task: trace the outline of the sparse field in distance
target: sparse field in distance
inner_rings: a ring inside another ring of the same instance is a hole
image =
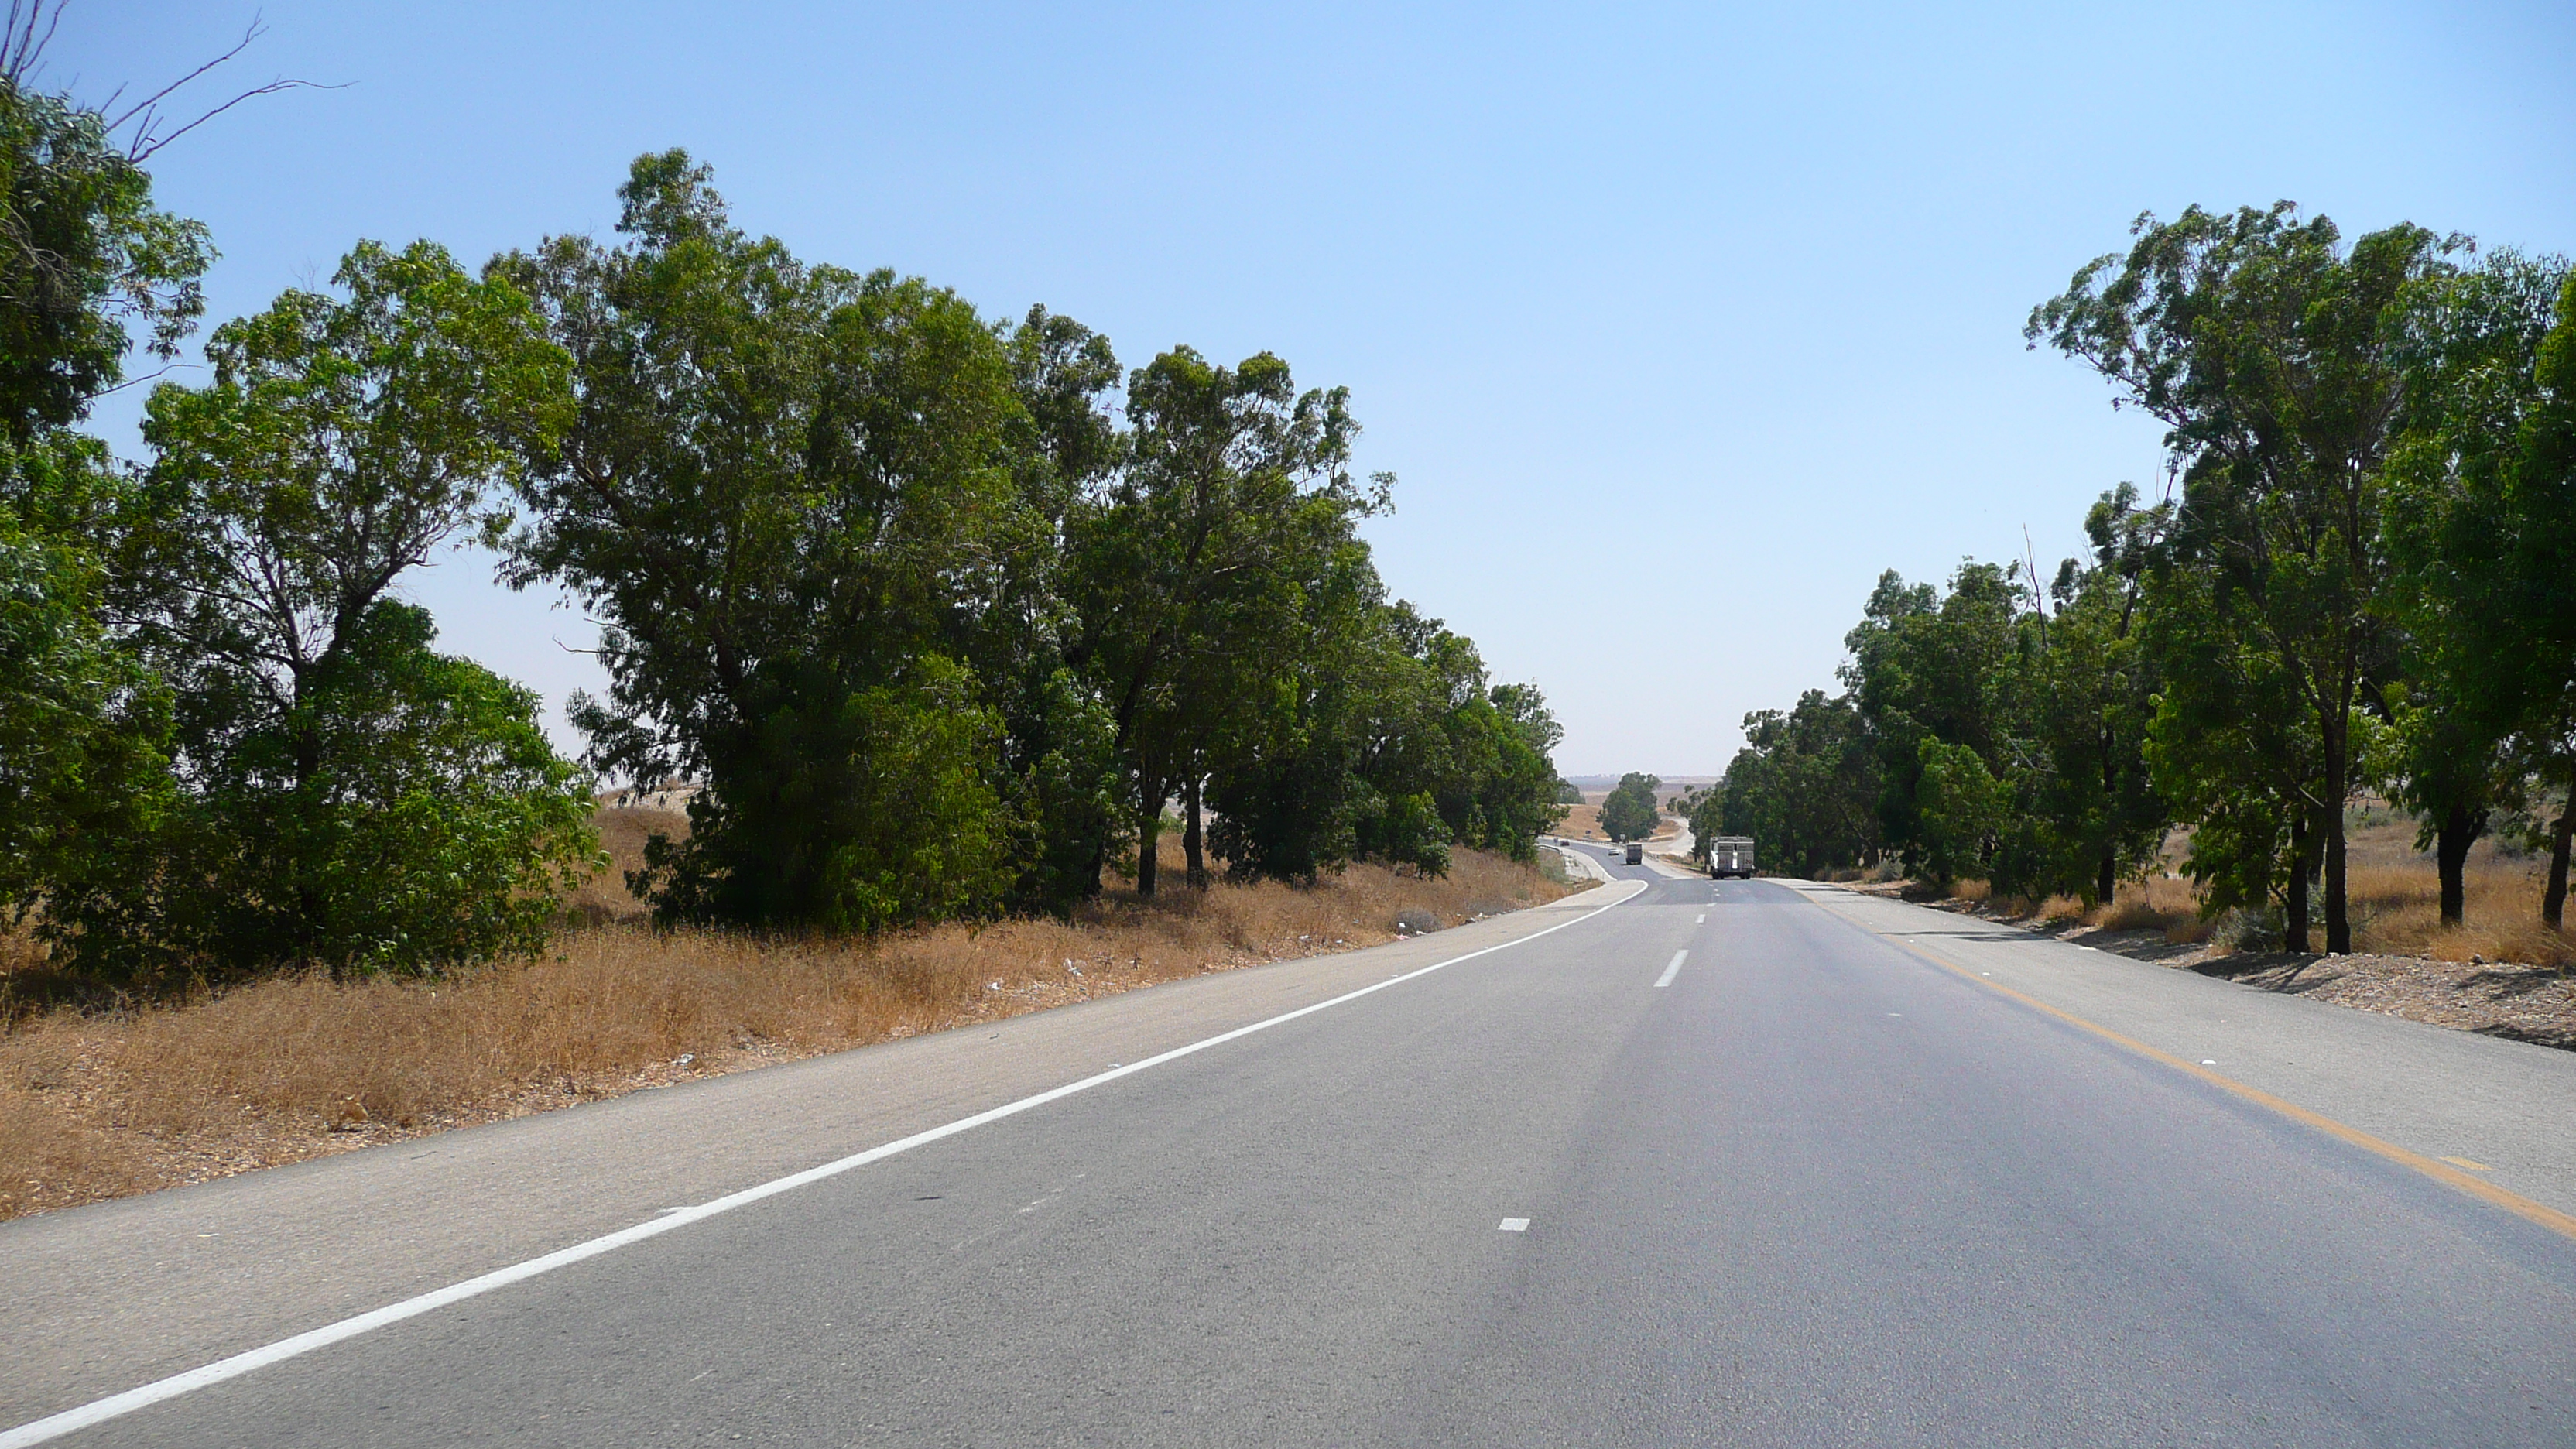
[[[716,931],[653,932],[614,869],[567,903],[584,926],[559,933],[544,958],[425,983],[276,978],[177,1005],[108,1011],[24,1005],[40,971],[21,941],[0,965],[0,1007],[21,1002],[0,1040],[0,1218],[201,1180],[462,1125],[537,1112],[653,1086],[988,1020],[1206,972],[1392,940],[1398,910],[1429,910],[1449,925],[1562,897],[1570,887],[1502,857],[1459,849],[1449,876],[1436,880],[1360,864],[1307,890],[1274,883],[1165,891],[1149,901],[1115,890],[1067,923],[1048,919],[945,925],[866,941],[760,937]],[[598,816],[604,842],[623,867],[635,864],[650,831],[685,831],[685,816],[607,807]]]
[[[1581,803],[1567,806],[1565,816],[1551,833],[1563,838],[1578,840],[1606,841],[1607,837],[1599,826],[1599,810],[1609,791],[1601,789],[1585,789]],[[1678,825],[1669,816],[1659,823],[1656,835],[1658,839],[1678,834]]]

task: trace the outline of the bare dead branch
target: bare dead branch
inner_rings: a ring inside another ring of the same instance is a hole
[[[151,111],[156,104],[190,83],[239,55],[265,31],[256,13],[241,40],[228,50],[201,64],[178,79],[171,82],[108,122],[108,129],[112,131],[123,127],[126,122]]]
[[[150,121],[138,131],[128,148],[127,159],[139,164],[168,144],[248,99],[294,89],[342,89],[353,83],[328,84],[311,82],[296,78],[281,77],[258,87],[245,91],[206,111],[187,123],[165,134],[153,135]]]
[[[108,133],[129,132],[125,160],[139,165],[163,147],[249,98],[300,88],[341,89],[347,84],[320,83],[282,76],[232,96],[173,129],[163,130],[167,118],[162,104],[189,85],[242,54],[267,31],[256,13],[238,43],[110,117],[109,113],[127,92],[121,84],[96,108]],[[32,80],[65,8],[63,0],[10,0],[5,28],[0,30],[0,81],[22,88]]]
[[[43,0],[11,0],[9,18],[5,34],[0,34],[0,75],[15,84],[36,64],[59,22],[60,5],[48,17]],[[36,28],[41,22],[44,32],[39,36]]]
[[[85,401],[91,403],[129,388],[157,380],[175,370],[188,369],[200,369],[202,365],[182,362],[172,362],[150,372],[126,379],[112,386],[90,393]]]

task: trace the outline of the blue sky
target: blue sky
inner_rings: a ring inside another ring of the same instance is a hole
[[[1938,579],[1962,557],[2076,552],[2084,508],[2106,486],[2157,477],[2157,435],[2069,361],[2023,349],[2021,319],[2089,257],[2121,248],[2136,214],[2294,199],[2358,232],[2404,219],[2534,251],[2576,251],[2576,5],[2406,5],[1153,7],[267,3],[265,36],[201,94],[282,74],[348,86],[255,99],[160,153],[163,203],[209,223],[224,257],[208,281],[218,319],[324,278],[355,238],[436,238],[470,261],[553,232],[609,232],[616,184],[635,153],[679,144],[712,164],[741,221],[812,258],[919,273],[1004,316],[1039,301],[1106,331],[1130,366],[1180,342],[1225,360],[1272,349],[1308,384],[1347,383],[1366,427],[1361,464],[1399,474],[1396,514],[1369,527],[1390,587],[1475,638],[1498,677],[1538,681],[1565,722],[1567,772],[1715,773],[1739,744],[1738,717],[1831,682],[1842,636],[1881,569]],[[252,5],[75,0],[49,55],[53,78],[89,95],[171,79],[239,38]],[[488,560],[461,554],[410,581],[454,648],[559,698],[595,678],[579,616],[491,585]],[[132,451],[132,395],[101,409],[99,429]]]

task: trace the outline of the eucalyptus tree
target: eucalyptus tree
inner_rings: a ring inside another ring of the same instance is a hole
[[[107,581],[97,555],[61,534],[27,523],[13,506],[0,505],[0,918],[17,917],[47,901],[66,905],[90,884],[116,877],[127,843],[153,833],[176,796],[167,756],[171,746],[168,690],[108,627],[102,613]],[[104,477],[104,460],[59,440],[41,440],[7,451],[12,484],[66,468]],[[55,502],[68,489],[39,483]]]
[[[1604,833],[1615,842],[1643,839],[1652,835],[1661,819],[1654,792],[1660,788],[1660,779],[1649,774],[1629,771],[1605,797],[1599,811],[1599,817]]]
[[[169,359],[203,312],[199,278],[213,256],[203,226],[159,207],[145,166],[111,141],[109,122],[93,107],[35,85],[41,30],[29,26],[0,39],[0,910],[13,915],[78,894],[81,882],[112,877],[107,859],[155,827],[173,798],[167,690],[128,647],[105,610],[115,582],[102,550],[134,503],[132,480],[98,440],[75,430],[98,395],[124,382],[124,364],[138,330],[148,354]]]
[[[1364,545],[1352,538],[1332,554],[1334,565],[1307,592],[1300,641],[1290,663],[1242,713],[1243,724],[1209,776],[1209,797],[1220,815],[1209,836],[1235,877],[1308,881],[1351,860],[1371,860],[1444,874],[1458,845],[1531,859],[1538,834],[1561,818],[1551,749],[1562,735],[1542,696],[1530,685],[1493,685],[1473,643],[1400,601],[1387,603]]]
[[[2154,789],[2144,746],[2160,683],[2146,645],[2144,612],[2146,584],[2171,512],[2162,505],[2140,509],[2135,486],[2125,484],[2097,499],[2084,525],[2094,552],[2089,564],[2066,559],[2048,591],[2055,610],[2034,620],[2035,650],[2030,662],[2031,731],[2044,768],[2031,807],[2044,841],[2042,889],[2074,891],[2092,902],[2111,900],[2119,880],[2140,870],[2158,854],[2169,822],[2167,808]]]
[[[169,213],[154,202],[150,175],[138,159],[111,139],[109,121],[93,106],[36,88],[32,75],[41,49],[14,33],[0,40],[0,430],[21,446],[43,428],[67,426],[86,416],[94,399],[123,380],[123,363],[139,327],[148,354],[170,360],[204,313],[200,277],[215,255],[204,224]]]
[[[1015,684],[1079,717],[1082,696],[1048,671],[1021,678],[1013,651],[1057,620],[1046,602],[1051,500],[1065,498],[1087,433],[1079,417],[1033,418],[1020,390],[1081,397],[1060,370],[1088,344],[1040,326],[1017,351],[958,295],[916,279],[809,264],[736,226],[706,171],[675,151],[638,158],[621,190],[620,245],[564,236],[492,264],[534,296],[575,365],[577,409],[559,447],[538,457],[521,488],[531,516],[511,540],[510,582],[560,581],[601,619],[608,694],[574,703],[594,765],[630,780],[699,779],[687,841],[654,840],[636,885],[653,893],[661,917],[864,929],[992,909],[1008,896],[1036,825],[1004,768],[1007,722],[996,700]],[[1059,797],[1083,795],[1080,742],[1052,755]]]
[[[1878,754],[1862,717],[1849,698],[1808,689],[1790,710],[1756,710],[1743,717],[1745,744],[1733,758],[1716,793],[1715,807],[1701,833],[1746,835],[1755,838],[1761,857],[1783,872],[1812,877],[1877,858],[1884,847],[1879,814]]]
[[[1893,570],[1883,575],[1845,644],[1852,656],[1841,672],[1853,705],[1878,753],[1878,810],[1884,839],[1909,861],[1940,880],[1969,873],[1994,878],[2003,889],[2023,889],[2036,871],[2026,798],[2034,761],[2029,734],[2024,597],[2002,565],[1963,561],[1945,591],[1905,583]]]
[[[2525,654],[2523,730],[2533,749],[2558,767],[2558,813],[2549,828],[2550,862],[2543,906],[2544,921],[2562,929],[2569,886],[2571,844],[2576,844],[2576,275],[2560,289],[2556,319],[2532,368],[2540,399],[2518,433],[2519,456],[2508,498],[2517,541],[2512,563],[2516,586],[2513,613],[2529,646]]]
[[[1338,543],[1315,554],[1299,588],[1292,646],[1282,651],[1284,665],[1253,676],[1208,782],[1207,795],[1217,814],[1208,842],[1235,878],[1307,882],[1365,852],[1363,833],[1380,849],[1404,848],[1417,865],[1441,842],[1432,839],[1420,799],[1403,806],[1404,822],[1386,820],[1391,769],[1418,757],[1412,750],[1383,746],[1422,715],[1415,697],[1425,676],[1408,654],[1365,544],[1344,529]]]
[[[2367,234],[2347,249],[2335,224],[2284,204],[2222,216],[2193,207],[2171,223],[2140,217],[2130,253],[2088,263],[2062,294],[2034,309],[2024,331],[2095,367],[2131,403],[2163,422],[2187,487],[2174,536],[2178,565],[2210,572],[2223,619],[2277,658],[2283,681],[2314,727],[2316,769],[2300,787],[2299,809],[2321,834],[2328,950],[2350,950],[2343,808],[2364,775],[2362,714],[2390,676],[2395,649],[2381,611],[2390,569],[2380,538],[2385,461],[2403,394],[2392,315],[2409,286],[2444,271],[2451,243],[2409,224]]]
[[[1534,858],[1538,836],[1554,829],[1566,812],[1559,793],[1553,751],[1564,731],[1534,683],[1487,684],[1480,699],[1470,698],[1453,709],[1453,734],[1465,737],[1457,749],[1470,760],[1442,795],[1442,812],[1459,840],[1524,861]]]
[[[166,822],[48,900],[48,921],[75,960],[97,972],[229,974],[275,965],[322,965],[337,971],[425,970],[534,949],[558,894],[592,868],[587,779],[546,745],[533,696],[469,662],[433,653],[427,613],[392,596],[397,581],[452,536],[492,522],[492,497],[564,419],[568,360],[546,340],[527,301],[504,283],[476,281],[428,242],[397,252],[362,242],[335,272],[339,295],[291,290],[266,311],[219,327],[206,349],[214,377],[203,388],[164,383],[149,397],[143,437],[155,450],[144,497],[115,540],[116,610],[172,693],[182,791]]]
[[[1494,685],[1474,643],[1400,601],[1382,611],[1391,648],[1373,688],[1353,695],[1366,709],[1353,768],[1364,802],[1356,817],[1356,852],[1360,857],[1412,864],[1429,872],[1445,871],[1453,843],[1530,860],[1538,834],[1563,816],[1552,800],[1555,773],[1551,752],[1562,731],[1534,685]]]
[[[2462,859],[2494,809],[2516,803],[2534,780],[2551,862],[2542,913],[2553,926],[2563,922],[2570,838],[2576,817],[2576,603],[2576,275],[2563,260],[2499,251],[2464,273],[2427,279],[2412,291],[2402,330],[2410,395],[2404,437],[2392,457],[2387,536],[2399,565],[2398,616],[2408,625],[2419,680],[2402,704],[2390,772],[2425,817],[2441,866],[2444,919],[2459,919]]]
[[[1067,592],[1067,534],[1081,501],[1124,461],[1126,439],[1109,406],[1123,379],[1109,340],[1069,317],[1033,306],[1004,339],[1022,415],[1012,444],[1022,501],[1042,537],[1005,577],[1012,590],[991,609],[997,627],[987,631],[980,650],[981,668],[1002,718],[1002,793],[1021,834],[1011,904],[1060,912],[1100,890],[1102,856],[1125,826],[1120,773],[1110,712],[1098,684],[1071,659],[1083,630]]]
[[[1355,544],[1356,521],[1385,507],[1392,479],[1354,480],[1349,460],[1358,429],[1344,388],[1297,391],[1286,363],[1264,352],[1228,369],[1183,346],[1161,354],[1127,380],[1129,439],[1125,463],[1077,506],[1067,529],[1067,589],[1084,630],[1073,654],[1107,702],[1137,838],[1139,892],[1155,891],[1163,804],[1177,790],[1183,801],[1189,880],[1206,881],[1202,808],[1207,778],[1222,756],[1263,726],[1246,709],[1274,699],[1314,639],[1318,599]]]
[[[2244,617],[2252,602],[2209,571],[2171,567],[2149,575],[2143,640],[2160,684],[2146,729],[2145,753],[2156,794],[2191,831],[2185,869],[2203,888],[2203,911],[2281,906],[2284,948],[2308,951],[2320,834],[2315,789],[2320,754],[2314,713],[2280,653],[2264,646],[2258,624]]]

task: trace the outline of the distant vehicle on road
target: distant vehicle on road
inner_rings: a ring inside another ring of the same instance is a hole
[[[1638,842],[1628,842],[1625,848],[1624,863],[1630,865],[1638,865],[1642,863],[1642,844]]]
[[[1754,842],[1751,837],[1735,836],[1713,836],[1708,842],[1709,873],[1712,878],[1723,879],[1732,876],[1750,879],[1756,872]]]

